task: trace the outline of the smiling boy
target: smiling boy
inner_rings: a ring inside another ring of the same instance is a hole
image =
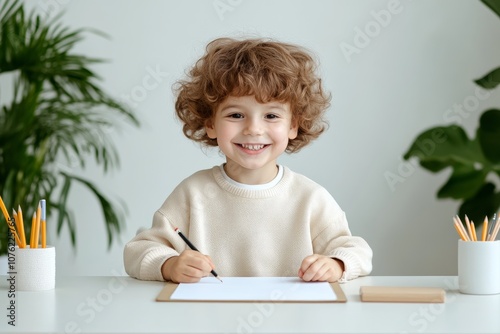
[[[326,128],[324,114],[329,105],[329,96],[323,92],[320,80],[315,73],[316,66],[311,56],[303,49],[294,45],[263,39],[237,40],[222,37],[208,44],[206,53],[192,68],[187,79],[178,82],[177,115],[183,123],[184,134],[189,138],[205,145],[217,147],[226,156],[226,162],[219,166],[197,172],[180,183],[154,215],[152,227],[136,235],[126,246],[124,252],[125,269],[130,276],[146,280],[170,280],[176,282],[196,282],[216,268],[221,276],[297,276],[306,281],[345,281],[370,273],[372,266],[372,251],[364,239],[350,234],[345,214],[327,190],[311,180],[277,163],[279,156],[285,152],[296,152],[318,137]],[[179,227],[203,254],[189,249],[174,231],[174,227]]]

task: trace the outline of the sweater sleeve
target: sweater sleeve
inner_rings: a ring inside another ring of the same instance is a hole
[[[184,245],[180,242],[166,216],[159,210],[154,214],[152,227],[139,233],[130,241],[126,245],[124,249],[124,264],[127,274],[135,278],[143,280],[149,280],[164,281],[161,271],[161,267],[166,260],[173,256],[177,256],[184,249]]]
[[[372,269],[372,250],[366,241],[362,238],[358,236],[352,236],[344,213],[330,194],[325,194],[322,205],[314,210],[315,216],[313,219],[315,226],[312,226],[312,236],[314,253],[324,255],[341,260],[344,264],[344,273],[340,281],[341,283],[361,276],[368,275]]]
[[[200,197],[199,192],[207,182],[207,175],[211,175],[210,171],[201,171],[194,174],[181,182],[172,192],[167,198],[159,209],[154,214],[151,228],[145,230],[139,233],[130,241],[125,246],[123,254],[125,270],[129,276],[144,280],[148,280],[165,281],[161,272],[162,265],[165,261],[173,256],[177,256],[186,249],[186,245],[175,231],[175,227],[179,228],[183,231],[189,231],[190,223],[190,219],[197,211],[197,207]]]

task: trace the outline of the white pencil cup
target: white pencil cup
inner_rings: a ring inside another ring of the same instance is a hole
[[[47,246],[46,248],[31,248],[28,246],[25,248],[20,248],[16,247],[15,255],[15,259],[13,262],[14,268],[10,268],[9,271],[14,272],[16,290],[23,291],[37,291],[54,289],[55,285],[55,274],[56,270],[55,253],[55,247],[51,246]]]
[[[458,240],[458,272],[459,292],[466,294],[475,294],[479,295],[496,294],[500,294],[500,241],[466,241]]]

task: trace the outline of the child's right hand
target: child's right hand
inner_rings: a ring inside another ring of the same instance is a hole
[[[210,257],[199,252],[187,249],[178,256],[172,257],[165,261],[161,268],[162,274],[165,280],[169,280],[176,283],[191,283],[198,282],[201,278],[210,274],[211,270],[216,269]]]

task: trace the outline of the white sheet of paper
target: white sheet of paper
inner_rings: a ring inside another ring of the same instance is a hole
[[[334,301],[338,298],[328,282],[305,282],[296,277],[224,277],[222,283],[214,277],[206,277],[195,283],[181,283],[176,289],[171,296],[171,300],[194,300],[227,301],[330,301]]]

